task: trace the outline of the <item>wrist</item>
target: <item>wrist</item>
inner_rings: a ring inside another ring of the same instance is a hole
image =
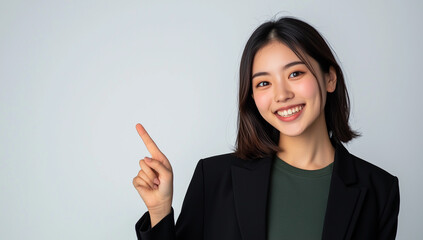
[[[165,217],[169,214],[171,213],[171,205],[167,206],[159,207],[153,209],[149,209],[150,220],[151,224],[151,229]]]

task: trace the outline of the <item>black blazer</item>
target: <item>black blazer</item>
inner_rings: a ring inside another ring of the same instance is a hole
[[[173,207],[170,213],[151,229],[149,213],[144,214],[135,226],[138,239],[149,240],[157,239],[198,240],[263,240],[267,238],[266,233],[267,201],[272,161],[272,157],[252,160],[242,160],[230,153],[202,159],[198,162],[184,200],[180,214],[175,227]],[[371,239],[395,239],[397,228],[397,222],[399,211],[399,191],[398,178],[380,168],[349,153],[344,146],[335,144],[335,157],[322,236],[324,240],[358,239],[362,240]]]

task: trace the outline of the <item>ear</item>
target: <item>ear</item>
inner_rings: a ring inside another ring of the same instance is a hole
[[[333,66],[330,66],[329,71],[330,72],[326,74],[326,88],[327,92],[334,92],[336,88],[337,77],[336,72]]]

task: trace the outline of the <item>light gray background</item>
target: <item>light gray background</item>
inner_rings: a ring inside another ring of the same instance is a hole
[[[238,69],[243,47],[252,31],[263,22],[276,16],[295,16],[312,24],[326,37],[337,54],[345,73],[352,104],[352,126],[364,134],[346,146],[352,153],[383,168],[399,177],[401,197],[398,239],[421,239],[423,165],[420,158],[422,143],[421,111],[422,71],[421,62],[423,37],[421,27],[423,6],[421,1],[285,1],[141,1],[93,1],[1,1],[0,7],[0,239],[135,239],[134,224],[147,209],[132,184],[132,178],[139,172],[138,160],[149,155],[135,129],[135,124],[140,121],[172,163],[174,171],[174,209],[177,217],[196,163],[202,158],[232,151],[236,135]]]

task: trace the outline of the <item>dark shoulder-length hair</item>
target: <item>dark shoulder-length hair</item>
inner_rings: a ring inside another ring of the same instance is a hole
[[[342,71],[333,54],[330,48],[324,39],[315,28],[304,22],[295,18],[289,17],[284,17],[277,20],[265,22],[256,29],[247,42],[241,58],[239,77],[239,110],[237,123],[238,129],[235,150],[235,155],[240,158],[245,159],[252,159],[273,156],[277,152],[281,150],[278,144],[280,135],[279,131],[263,119],[258,110],[252,97],[252,68],[254,57],[258,50],[270,42],[276,40],[286,45],[305,63],[308,68],[317,79],[321,77],[316,75],[316,71],[312,67],[311,63],[307,60],[306,55],[310,56],[318,62],[322,73],[328,73],[331,66],[336,71],[337,81],[335,91],[327,94],[326,102],[324,111],[328,133],[334,143],[347,142],[361,134],[352,130],[349,125],[350,103]]]

